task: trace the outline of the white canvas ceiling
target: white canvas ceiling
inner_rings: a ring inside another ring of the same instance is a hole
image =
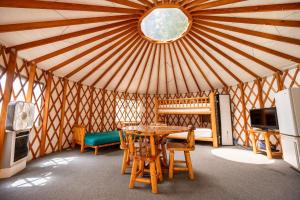
[[[7,47],[14,47],[18,45],[57,36],[61,36],[83,30],[105,26],[94,32],[29,48],[19,50],[17,55],[29,61],[38,61],[37,66],[42,69],[51,70],[55,75],[86,84],[109,90],[125,91],[131,93],[151,93],[166,94],[195,92],[228,86],[273,74],[277,70],[283,70],[298,64],[300,59],[300,2],[295,0],[264,0],[232,1],[216,0],[212,1],[188,0],[172,1],[172,4],[186,10],[192,17],[192,27],[184,37],[171,43],[155,43],[143,37],[139,31],[138,22],[143,13],[157,5],[169,3],[168,1],[142,0],[74,0],[52,1],[48,4],[59,2],[90,5],[118,8],[126,9],[110,12],[86,11],[93,9],[88,8],[84,11],[70,10],[54,7],[47,8],[31,6],[34,2],[23,7],[24,1],[12,1],[17,3],[9,3],[9,0],[0,1],[0,42]],[[83,18],[108,17],[112,16],[125,16],[115,20],[89,23],[82,21],[75,25],[51,25],[50,21],[66,20]],[[252,6],[260,6],[257,11],[237,12],[230,12],[229,8],[251,7]],[[209,12],[199,15],[197,7],[199,11],[227,9],[229,13],[215,14],[209,14]],[[261,35],[256,37],[250,33],[226,28],[226,26],[230,26],[250,30]],[[275,9],[277,4],[293,4],[293,8]],[[44,28],[34,22],[49,22],[51,27]],[[267,5],[275,5],[272,11],[259,11]],[[68,49],[54,56],[48,56],[61,49]],[[249,23],[238,21],[245,18],[252,18]],[[277,25],[271,20],[282,20],[282,24]],[[29,23],[37,26],[29,28],[28,24],[21,27],[23,23]],[[270,39],[270,34],[283,37]],[[232,22],[225,17],[235,18],[237,22]],[[199,3],[194,7],[189,7],[189,3]],[[266,23],[256,22],[263,18]],[[47,59],[38,60],[46,54]],[[91,42],[82,42],[90,39]],[[271,71],[267,66],[273,67]]]

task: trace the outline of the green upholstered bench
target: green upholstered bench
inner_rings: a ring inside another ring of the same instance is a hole
[[[73,129],[73,147],[77,144],[81,145],[81,152],[85,152],[84,151],[85,148],[90,147],[95,149],[95,155],[99,154],[98,153],[98,148],[108,146],[117,145],[115,144],[120,144],[120,140],[119,131],[117,130],[113,131],[101,132],[86,132],[84,127],[82,126],[75,126]]]

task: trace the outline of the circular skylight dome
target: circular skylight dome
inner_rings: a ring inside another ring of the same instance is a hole
[[[140,24],[141,30],[146,37],[152,40],[159,42],[164,42],[173,41],[179,38],[188,30],[189,24],[189,19],[185,13],[181,9],[175,8],[156,8],[143,18]]]

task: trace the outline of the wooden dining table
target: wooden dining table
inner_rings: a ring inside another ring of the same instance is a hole
[[[129,126],[122,128],[126,135],[133,135],[138,136],[145,137],[149,138],[150,148],[151,157],[156,157],[157,155],[157,150],[161,145],[162,147],[163,138],[167,137],[168,135],[188,131],[189,129],[188,127],[178,126],[155,125],[140,125],[138,126]],[[158,176],[160,181],[163,181],[163,175],[162,170],[157,168],[157,160],[153,158],[150,162],[150,175],[152,190],[153,194],[158,192],[157,185],[157,178]],[[132,138],[133,137],[129,137],[129,143],[133,143],[134,142]]]

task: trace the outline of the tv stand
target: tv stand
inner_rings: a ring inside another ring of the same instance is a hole
[[[266,152],[268,158],[271,159],[274,157],[282,157],[281,142],[280,138],[279,140],[280,150],[278,151],[272,151],[270,143],[270,136],[273,135],[277,138],[281,136],[280,135],[279,132],[275,131],[265,130],[259,129],[255,129],[251,128],[249,132],[250,134],[252,143],[253,151],[256,155],[259,152]],[[265,142],[266,149],[261,149],[257,147],[257,141],[260,134],[262,134],[264,138]]]

